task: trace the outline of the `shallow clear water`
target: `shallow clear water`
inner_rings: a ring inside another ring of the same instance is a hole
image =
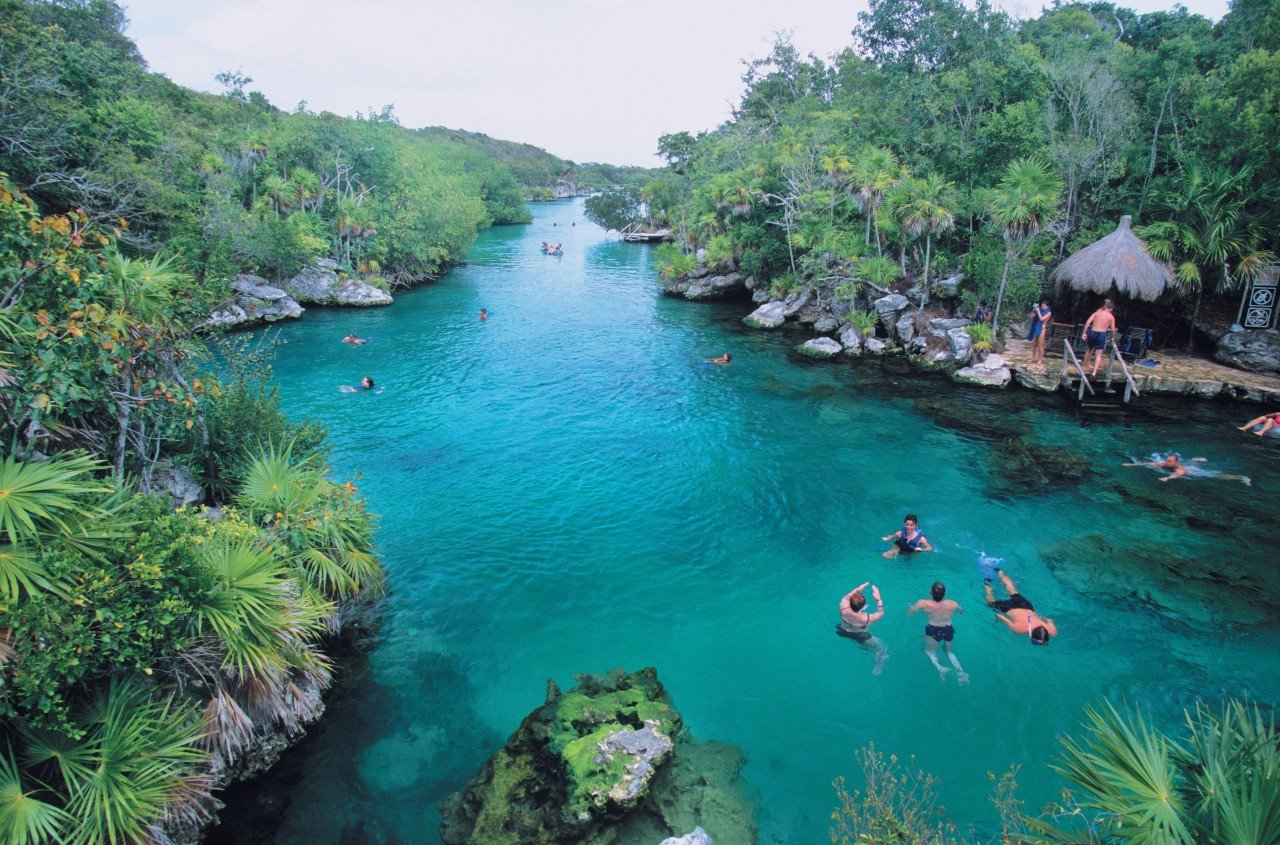
[[[1243,693],[1270,704],[1280,699],[1280,631],[1275,623],[1203,633],[1133,604],[1100,599],[1059,582],[1037,550],[1081,534],[1104,534],[1118,547],[1170,550],[1212,570],[1225,555],[1259,572],[1274,573],[1275,530],[1240,524],[1231,534],[1192,529],[1178,516],[1126,504],[1115,484],[1175,506],[1203,501],[1271,512],[1280,490],[1279,451],[1225,425],[1253,406],[1176,406],[1099,422],[1080,419],[1054,397],[968,393],[886,363],[808,363],[790,352],[801,335],[752,332],[739,324],[745,305],[699,305],[660,297],[649,248],[616,243],[582,220],[580,202],[534,206],[534,224],[485,232],[465,267],[381,310],[311,312],[286,328],[276,371],[287,411],[327,420],[338,474],[364,473],[358,484],[383,521],[379,537],[391,589],[368,675],[335,698],[321,729],[293,754],[297,777],[259,782],[233,796],[229,817],[269,802],[282,817],[277,843],[436,842],[436,802],[460,786],[543,697],[547,678],[570,686],[573,673],[655,665],[694,735],[744,747],[764,842],[826,842],[835,776],[856,780],[853,751],[870,741],[937,774],[942,802],[963,824],[991,825],[988,774],[1020,763],[1022,796],[1033,807],[1053,798],[1059,785],[1047,766],[1086,705],[1106,698],[1139,701],[1167,719],[1196,698]],[[990,442],[937,426],[914,409],[913,399],[936,394],[966,403],[975,415],[1017,415],[1033,440],[1062,445],[1097,460],[1100,473],[1082,492],[996,496],[987,467]],[[1034,648],[996,623],[982,606],[977,551],[1003,555],[1020,587],[1062,630],[1049,648]],[[955,649],[973,679],[968,688],[941,682],[920,651],[921,619],[904,611],[939,578],[970,612],[958,619]],[[872,677],[870,656],[833,633],[838,597],[868,578],[880,584],[890,612],[875,628],[892,652],[883,677]],[[1124,456],[1161,447],[1207,456],[1212,467],[1254,475],[1254,487],[1205,478],[1160,485],[1154,472],[1118,467]],[[879,537],[897,528],[905,511],[916,511],[939,553],[899,562],[881,560]],[[379,394],[338,392],[364,374],[386,388]],[[1203,603],[1229,612],[1234,596],[1206,589]],[[567,245],[564,258],[547,258],[536,249],[544,238]],[[348,330],[376,340],[357,349],[338,342]],[[729,368],[701,363],[727,350],[735,357]],[[1098,570],[1127,566],[1127,561],[1098,559]]]

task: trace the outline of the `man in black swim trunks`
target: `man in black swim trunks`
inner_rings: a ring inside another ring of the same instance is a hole
[[[946,599],[946,587],[940,582],[934,582],[931,588],[931,598],[919,600],[907,610],[909,614],[925,611],[929,621],[925,628],[923,643],[925,653],[939,673],[941,680],[945,682],[946,676],[951,670],[941,665],[936,652],[940,647],[956,671],[957,682],[961,685],[966,685],[970,679],[950,647],[954,637],[952,618],[954,613],[964,613],[963,608],[954,600]]]
[[[997,600],[989,583],[984,584],[985,596],[987,605],[996,611],[996,619],[1004,624],[1014,633],[1028,636],[1033,643],[1039,645],[1046,645],[1052,637],[1057,636],[1058,631],[1053,621],[1036,613],[1033,604],[1021,594],[1012,580],[1001,570],[996,571],[1009,597],[1004,600]]]

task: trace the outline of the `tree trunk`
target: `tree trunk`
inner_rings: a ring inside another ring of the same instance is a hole
[[[1203,290],[1203,283],[1197,288],[1197,296],[1191,321],[1190,334],[1187,349],[1189,352],[1193,350],[1195,341],[1195,333],[1198,319],[1198,315],[1201,305]]]
[[[1010,266],[1012,258],[1012,247],[1006,247],[1006,258],[1003,269],[995,307],[993,317],[993,333],[997,330],[1002,302],[1003,297],[1005,290]]]
[[[872,216],[869,211],[866,220],[866,231],[865,244],[868,245],[870,244],[871,231],[871,224]]]
[[[926,252],[920,309],[922,311],[929,299],[930,290],[929,285],[929,275],[931,255],[931,235],[926,233]]]
[[[129,398],[131,394],[132,384],[132,367],[126,362],[120,377],[119,391],[121,395],[117,397],[117,431],[114,449],[114,474],[117,479],[123,479],[128,435],[130,427],[131,406]]]
[[[873,213],[872,220],[877,247],[877,254],[879,257],[883,257],[880,234],[878,227],[878,218]]]

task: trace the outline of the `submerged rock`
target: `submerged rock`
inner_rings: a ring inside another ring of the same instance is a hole
[[[1076,485],[1092,474],[1092,466],[1087,460],[1057,446],[1029,444],[1019,437],[1012,437],[1002,441],[992,449],[992,467],[1010,488],[1025,490],[1029,488],[1035,490],[1049,486]]]
[[[691,832],[681,837],[670,837],[662,841],[659,845],[714,845],[713,841],[707,833],[699,826]]]
[[[1209,561],[1181,556],[1176,549],[1158,546],[1146,539],[1138,546],[1118,546],[1107,536],[1096,534],[1060,541],[1038,550],[1052,572],[1065,584],[1080,593],[1112,599],[1130,607],[1144,607],[1203,631],[1219,631],[1222,627],[1260,625],[1273,619],[1279,597],[1274,588],[1247,572],[1225,555]]]
[[[915,400],[915,408],[932,422],[944,427],[980,435],[1005,439],[1017,437],[1024,430],[1017,419],[1011,419],[1007,414],[994,414],[986,409],[953,400],[931,397]]]
[[[441,838],[445,845],[493,845],[497,843],[579,843],[597,845],[619,841],[655,841],[697,828],[727,843],[754,843],[756,838],[752,806],[742,795],[737,782],[744,757],[730,746],[717,746],[708,752],[684,733],[682,722],[652,668],[629,674],[617,669],[603,676],[578,675],[576,688],[563,692],[549,682],[546,704],[531,713],[464,789],[441,802]],[[698,763],[707,752],[720,760],[718,768]]]
[[[820,337],[805,342],[796,347],[797,352],[808,357],[822,359],[830,358],[839,354],[843,348],[839,342],[827,337]]]

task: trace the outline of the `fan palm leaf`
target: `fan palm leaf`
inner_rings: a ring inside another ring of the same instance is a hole
[[[61,595],[66,585],[46,571],[39,558],[23,545],[13,545],[0,542],[0,601],[7,603],[16,602],[24,590],[29,596],[41,591],[51,591]]]
[[[35,796],[48,791],[43,789],[32,790],[27,787],[9,748],[0,754],[0,840],[8,845],[39,845],[43,843],[60,841],[61,833],[72,821],[71,815],[56,805],[42,800]]]
[[[69,533],[74,518],[99,515],[101,510],[86,502],[83,497],[105,493],[112,489],[111,485],[93,478],[94,474],[104,469],[100,462],[85,455],[69,455],[38,462],[23,462],[10,455],[0,462],[0,533],[6,535],[10,544],[16,544],[23,540],[41,540],[56,532]]]
[[[1088,736],[1083,743],[1070,739],[1064,739],[1065,756],[1062,763],[1053,768],[1082,792],[1081,805],[1107,814],[1118,836],[1134,845],[1194,845],[1197,841],[1189,820],[1188,806],[1181,796],[1182,785],[1171,757],[1172,742],[1151,729],[1140,714],[1122,715],[1108,702],[1103,709],[1086,709],[1085,726]]]

